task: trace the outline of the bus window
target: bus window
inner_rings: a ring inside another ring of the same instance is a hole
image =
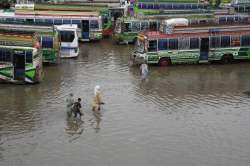
[[[230,36],[222,36],[221,39],[221,47],[230,47]]]
[[[137,32],[140,31],[140,22],[132,22],[132,30],[133,32]]]
[[[0,48],[0,62],[11,62],[11,58],[12,60],[11,55],[11,54],[10,50],[4,48]]]
[[[124,23],[124,32],[131,32],[131,24],[129,23]]]
[[[81,28],[81,21],[79,20],[72,20],[72,24],[76,24],[78,28]]]
[[[190,49],[199,49],[199,38],[190,38]]]
[[[148,52],[153,52],[157,51],[157,40],[150,40],[149,43]]]
[[[53,37],[47,36],[43,36],[42,39],[42,48],[53,48]]]
[[[54,21],[54,25],[61,25],[62,24],[62,20],[60,19],[55,19]]]
[[[158,42],[158,50],[167,50],[168,46],[168,40],[166,39],[159,39]]]
[[[212,38],[211,36],[211,40],[210,47],[213,48],[220,48],[220,37],[213,36]]]
[[[63,24],[71,24],[71,20],[65,19],[63,19]]]
[[[169,39],[169,49],[172,50],[178,49],[178,39]]]
[[[250,35],[243,35],[241,38],[241,45],[244,46],[250,46]]]
[[[72,31],[60,31],[60,34],[61,42],[73,42],[73,41],[75,37],[74,32]]]
[[[182,50],[183,49],[188,49],[189,47],[189,38],[179,38],[178,43],[178,49]]]
[[[6,21],[9,22],[14,22],[14,18],[6,18]]]
[[[141,22],[141,31],[145,31],[149,29],[149,23],[147,22]]]
[[[98,21],[96,20],[90,20],[90,28],[93,29],[98,29],[99,27]]]
[[[26,56],[25,60],[26,58],[26,63],[32,63],[32,51],[26,51],[25,58]]]
[[[19,23],[25,23],[25,19],[17,19],[15,20]]]
[[[48,25],[53,25],[53,19],[45,19],[45,23]]]
[[[45,24],[45,20],[43,19],[36,19],[35,22],[41,24]]]
[[[34,23],[34,19],[26,19],[26,22],[31,24]]]
[[[240,46],[240,36],[231,36],[231,46]]]

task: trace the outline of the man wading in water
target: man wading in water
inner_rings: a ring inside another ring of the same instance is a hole
[[[94,91],[94,96],[95,94],[94,99],[92,105],[92,111],[94,111],[96,113],[100,112],[100,108],[102,108],[100,106],[104,104],[102,100],[100,90],[100,86],[98,85],[96,85]]]
[[[74,117],[76,118],[79,113],[80,118],[81,120],[81,116],[84,114],[82,114],[80,108],[81,110],[82,105],[81,107],[81,98],[78,98],[77,102],[74,103],[73,109]]]
[[[100,87],[98,84],[96,87],[95,85],[94,94],[94,98],[92,104],[92,108],[93,114],[95,118],[96,122],[96,128],[95,126],[96,131],[97,133],[100,128],[101,115],[100,108],[101,110],[101,105],[103,105],[104,104],[101,97]],[[92,120],[91,118],[90,122]],[[92,125],[94,123],[93,121]]]
[[[67,116],[70,117],[71,117],[72,113],[72,109],[74,104],[73,93],[70,93],[68,98],[66,100],[67,106],[66,110],[67,108]]]

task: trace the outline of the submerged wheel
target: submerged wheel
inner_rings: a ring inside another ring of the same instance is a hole
[[[232,63],[234,59],[233,60],[233,55],[229,54],[225,54],[224,56],[223,54],[222,60],[221,58],[222,63],[227,64],[231,64]]]
[[[168,58],[161,58],[159,62],[159,65],[164,67],[167,66],[171,65],[171,60]]]

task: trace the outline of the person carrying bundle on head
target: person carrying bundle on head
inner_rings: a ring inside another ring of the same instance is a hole
[[[105,103],[103,102],[101,97],[100,86],[98,85],[96,85],[94,91],[94,97],[92,105],[92,111],[97,112],[99,112],[101,108],[100,106]]]

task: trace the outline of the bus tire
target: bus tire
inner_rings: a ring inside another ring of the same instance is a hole
[[[159,66],[163,66],[164,67],[172,65],[171,64],[171,59],[169,58],[161,58],[159,61]]]
[[[232,63],[234,59],[233,60],[233,55],[231,54],[227,54],[223,55],[221,60],[223,64],[231,64]]]

